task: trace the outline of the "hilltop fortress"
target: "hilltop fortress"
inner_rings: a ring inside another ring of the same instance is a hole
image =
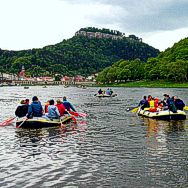
[[[85,36],[91,38],[110,38],[115,40],[119,39],[128,38],[128,39],[137,41],[142,42],[142,38],[139,38],[134,35],[130,35],[127,37],[126,38],[125,33],[122,33],[118,31],[114,30],[105,29],[101,29],[90,27],[86,27],[88,28],[82,28],[74,34],[76,35],[74,36]]]

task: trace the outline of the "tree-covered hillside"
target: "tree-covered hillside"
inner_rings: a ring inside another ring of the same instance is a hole
[[[175,43],[173,47],[166,50],[158,55],[158,57],[153,58],[149,58],[146,63],[137,59],[132,61],[123,59],[115,63],[110,67],[106,68],[99,74],[98,78],[97,78],[99,82],[113,82],[116,80],[120,81],[133,80],[143,80],[141,79],[156,80],[161,79],[171,81],[179,82],[183,82],[188,80],[188,38],[186,38],[176,43]]]
[[[138,58],[142,61],[146,61],[150,57],[156,57],[160,51],[142,42],[133,39],[128,37],[116,40],[109,38],[92,38],[85,36],[77,36],[71,37],[71,39],[65,40],[55,45],[47,46],[43,48],[39,49],[35,49],[19,51],[14,51],[0,50],[0,72],[18,73],[23,64],[27,75],[35,76],[59,74],[65,75],[73,75],[80,74],[85,76],[92,73],[96,73],[102,70],[106,67],[111,66],[115,62],[121,59],[128,60],[133,60]]]

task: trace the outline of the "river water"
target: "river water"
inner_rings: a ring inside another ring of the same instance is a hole
[[[77,111],[86,113],[90,116],[84,119],[79,119],[76,126],[65,131],[61,128],[48,128],[28,130],[26,129],[16,129],[14,124],[8,126],[0,127],[0,187],[19,188],[28,187],[26,188],[55,187],[53,188],[68,187],[92,188],[99,187],[116,187],[121,188],[146,187],[188,187],[188,121],[159,121],[140,117],[126,109],[136,106],[143,95],[150,95],[161,98],[165,92],[171,95],[178,95],[188,105],[188,99],[187,97],[188,89],[132,88],[113,88],[115,93],[119,96],[112,98],[98,98],[93,96],[99,88],[91,88],[83,89],[74,87],[64,88],[61,86],[49,86],[46,88],[39,86],[33,86],[28,89],[20,86],[18,87],[0,87],[0,122],[7,118],[14,116],[14,112],[20,100],[27,98],[31,99],[36,94],[43,105],[49,98],[57,99],[66,96],[74,104]]]

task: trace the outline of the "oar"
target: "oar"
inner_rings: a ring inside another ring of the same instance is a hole
[[[26,118],[26,119],[22,121],[22,123],[16,128],[19,128],[30,118]]]
[[[62,120],[60,116],[60,126],[64,128],[66,128],[66,124],[64,124],[63,125]]]
[[[75,116],[78,117],[78,116],[83,117],[87,117],[88,115],[88,114],[80,112],[69,111],[70,114]]]
[[[137,113],[137,112],[139,108],[140,107],[136,107],[132,109],[131,112],[133,113]]]
[[[131,111],[133,113],[137,113],[140,107],[141,108],[143,105],[135,107],[129,107],[128,106],[127,111]]]
[[[73,116],[71,116],[71,117],[73,121],[73,123],[75,123],[76,125],[77,121],[76,118]]]
[[[78,112],[79,116],[82,117],[87,117],[88,115],[88,114],[80,112]]]
[[[0,126],[3,126],[11,124],[12,122],[16,117],[12,117],[8,119],[3,121],[3,122],[0,123]]]
[[[186,106],[185,105],[184,110],[188,111],[188,106]]]
[[[75,116],[78,117],[80,115],[78,113],[73,111],[69,111],[70,114]]]

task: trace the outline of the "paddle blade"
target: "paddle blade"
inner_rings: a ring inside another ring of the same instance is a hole
[[[184,110],[188,111],[188,106],[186,106],[185,105]]]
[[[62,129],[63,128],[66,128],[66,124],[61,124]]]
[[[11,124],[16,117],[11,117],[13,118],[10,118],[0,123],[0,126],[3,126]]]
[[[79,116],[82,117],[87,117],[88,115],[88,114],[80,112],[77,112],[69,111],[70,114],[74,116],[79,117]]]
[[[135,108],[131,110],[132,113],[136,113],[138,111],[138,107]]]
[[[70,114],[75,116],[78,117],[80,115],[78,113],[73,111],[69,111]]]
[[[78,113],[80,117],[87,117],[88,115],[89,114],[78,112],[80,113]]]
[[[73,121],[73,123],[75,123],[76,125],[77,122],[75,117],[73,116],[71,116],[71,117]]]

